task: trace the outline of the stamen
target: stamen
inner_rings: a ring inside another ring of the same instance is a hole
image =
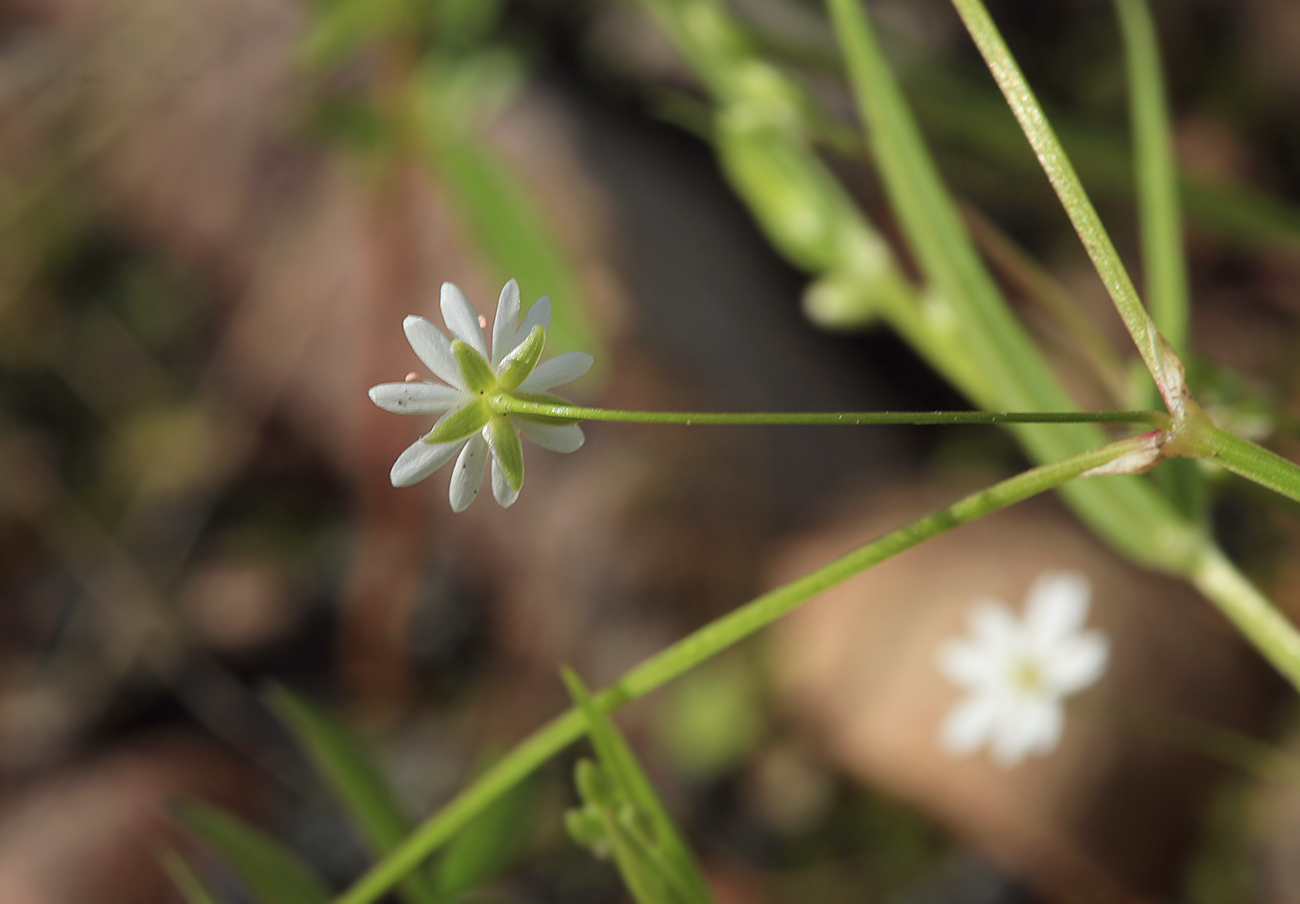
[[[409,383],[418,381],[419,377],[417,372],[412,371],[405,376],[404,381]]]

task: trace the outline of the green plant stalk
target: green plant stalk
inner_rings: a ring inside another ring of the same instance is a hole
[[[1150,438],[1138,435],[1058,462],[1033,468],[976,493],[861,547],[798,579],[762,595],[673,644],[635,668],[594,698],[601,710],[608,713],[660,687],[727,648],[761,630],[821,592],[885,560],[946,531],[1063,484],[1145,445]],[[400,846],[374,866],[353,887],[336,899],[335,904],[371,904],[415,869],[501,795],[583,734],[587,724],[578,710],[570,709],[531,735],[420,826]],[[1293,671],[1300,677],[1300,664]]]
[[[1207,459],[1238,475],[1296,501],[1300,501],[1300,466],[1250,441],[1210,423],[1206,419],[1201,434],[1185,444],[1179,454],[1188,454]]]
[[[1141,231],[1147,305],[1155,322],[1177,356],[1186,354],[1189,331],[1188,281],[1182,235],[1177,166],[1173,150],[1157,35],[1147,0],[1115,0],[1125,47],[1135,159],[1138,213]]]
[[[951,0],[957,10],[1033,149],[1146,365],[1167,403],[1171,403],[1171,394],[1178,382],[1160,353],[1161,334],[1141,303],[1132,281],[1099,217],[1042,109],[981,0]]]
[[[864,124],[869,127],[876,162],[919,261],[950,314],[926,320],[922,325],[956,334],[959,358],[973,364],[955,376],[975,370],[982,379],[956,383],[981,408],[1064,410],[1076,407],[1008,306],[965,231],[955,204],[949,197],[862,8],[853,0],[828,0]],[[1132,478],[1103,483],[1075,484],[1062,488],[1062,493],[1082,519],[1128,557],[1148,566],[1178,573],[1186,564],[1191,547],[1204,539],[1147,481]],[[1036,461],[1058,461],[1099,445],[1105,440],[1094,424],[1047,428],[1033,424],[1013,427],[1018,439]],[[954,374],[943,359],[926,356],[946,377]],[[958,263],[945,263],[951,254]]]
[[[997,412],[975,411],[889,412],[672,412],[605,409],[525,401],[504,395],[492,400],[490,404],[496,413],[571,420],[586,420],[642,424],[715,425],[928,425],[1028,423],[1047,424],[1094,423],[1139,424],[1164,428],[1170,420],[1165,413],[1154,411],[1064,412]]]

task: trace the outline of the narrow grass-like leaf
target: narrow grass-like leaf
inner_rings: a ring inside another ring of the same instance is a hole
[[[1119,314],[1167,404],[1173,405],[1181,385],[1169,368],[1167,356],[1161,354],[1159,332],[1143,306],[1130,277],[1072,165],[1033,93],[981,0],[952,0],[1037,156],[1105,286]],[[836,0],[838,5],[845,5],[845,0]]]
[[[1190,328],[1187,266],[1182,233],[1178,178],[1155,26],[1147,0],[1115,0],[1127,62],[1137,195],[1146,300],[1153,319],[1175,353],[1181,357],[1187,353]],[[1154,478],[1179,509],[1192,517],[1201,518],[1206,500],[1203,473],[1194,463],[1179,461],[1160,469]]]
[[[629,826],[618,827],[624,834],[622,842],[632,847],[627,853],[639,863],[653,863],[655,872],[662,872],[667,888],[679,891],[685,901],[707,902],[713,899],[692,853],[681,837],[654,789],[627,744],[590,695],[580,678],[569,668],[561,672],[566,686],[586,722],[588,735],[616,797],[626,799],[634,809],[648,818],[651,840],[635,832],[628,832]],[[647,858],[647,851],[655,851],[659,856]],[[615,836],[616,845],[621,841]]]
[[[159,862],[188,904],[219,904],[218,899],[207,889],[188,863],[173,850],[163,850],[159,856]]]
[[[317,773],[351,817],[371,850],[378,855],[388,853],[401,843],[411,828],[410,821],[398,802],[392,789],[358,738],[343,724],[328,713],[282,687],[273,687],[268,694],[268,702],[284,723],[289,727]],[[421,873],[415,871],[402,884],[402,895],[411,904],[434,904],[438,899]]]
[[[1125,47],[1130,95],[1130,111],[1134,140],[1137,196],[1147,303],[1154,320],[1175,353],[1182,357],[1187,351],[1189,307],[1186,262],[1182,234],[1177,171],[1155,27],[1147,0],[1115,0]]]
[[[175,805],[173,811],[178,819],[212,848],[237,873],[260,904],[328,904],[331,896],[323,881],[298,857],[270,836],[229,813],[200,802],[186,801]]]

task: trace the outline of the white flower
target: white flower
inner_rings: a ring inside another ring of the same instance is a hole
[[[503,508],[513,504],[523,484],[523,462],[520,434],[545,449],[566,453],[578,450],[585,440],[578,424],[498,412],[492,401],[510,398],[567,405],[567,401],[546,394],[550,389],[577,379],[589,371],[594,359],[584,352],[569,352],[539,364],[551,313],[549,295],[538,298],[520,324],[520,292],[513,279],[502,290],[493,326],[490,356],[480,320],[465,295],[453,283],[442,284],[440,306],[451,340],[429,321],[413,314],[404,320],[404,330],[416,355],[443,383],[416,380],[413,373],[406,382],[380,384],[368,390],[372,402],[390,412],[414,415],[442,414],[430,432],[407,448],[397,459],[389,476],[394,487],[405,487],[427,478],[460,451],[452,475],[449,495],[452,508],[459,513],[469,506],[480,489],[490,454],[494,497]]]
[[[1100,632],[1082,630],[1088,612],[1090,587],[1086,576],[1076,573],[1047,573],[1040,576],[1029,591],[1025,616],[1022,622],[1000,600],[979,599],[968,618],[973,636],[948,643],[940,650],[939,667],[946,676],[971,692],[947,717],[939,734],[942,746],[953,755],[968,755],[987,743],[995,762],[1009,768],[1031,754],[1045,754],[1057,745],[1062,732],[1064,698],[1098,680],[1105,668],[1109,651],[1108,641]]]

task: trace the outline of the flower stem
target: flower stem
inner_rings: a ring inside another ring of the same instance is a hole
[[[799,579],[768,592],[680,640],[639,665],[595,697],[596,704],[607,713],[654,690],[770,624],[819,593],[887,559],[951,529],[1055,487],[1140,448],[1147,440],[1134,436],[1058,462],[1031,469],[981,491],[858,548]],[[505,792],[583,734],[585,723],[580,713],[572,708],[536,731],[430,818],[340,897],[334,904],[370,904],[386,893]]]
[[[1050,412],[931,411],[915,412],[665,412],[606,409],[524,401],[504,395],[492,400],[493,409],[500,414],[513,414],[569,420],[591,420],[630,423],[700,425],[918,425],[1023,423],[1098,423],[1141,424],[1164,428],[1169,420],[1165,413],[1153,411]]]

